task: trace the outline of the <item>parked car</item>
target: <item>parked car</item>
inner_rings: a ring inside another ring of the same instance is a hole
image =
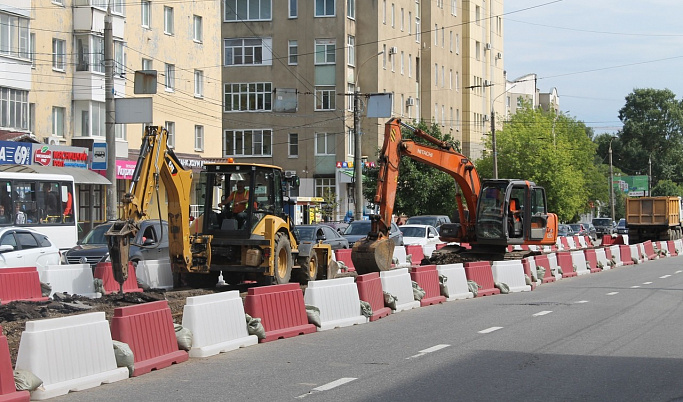
[[[587,232],[587,235],[594,241],[598,240],[597,230],[595,226],[591,223],[582,223]]]
[[[440,243],[438,231],[433,226],[427,225],[406,224],[398,227],[403,234],[404,245],[418,245],[422,246]]]
[[[628,234],[628,229],[626,224],[626,220],[625,218],[621,218],[617,224],[616,226],[616,230],[618,234]]]
[[[313,225],[300,225],[296,226],[298,241],[299,239],[299,259],[304,259],[304,261],[310,256],[310,252],[312,245],[320,241],[324,244],[329,244],[333,250],[342,249],[347,249],[350,247],[347,239],[340,234],[333,228],[325,224],[317,224]]]
[[[564,224],[559,224],[558,227],[558,236],[561,236],[570,237],[574,235],[574,231],[570,225]]]
[[[598,236],[610,235],[616,233],[616,230],[614,226],[611,218],[595,218],[591,221],[596,228],[596,231]]]
[[[168,222],[156,219],[149,219],[141,222],[140,230],[131,244],[129,252],[129,260],[136,265],[139,261],[164,259],[169,258],[168,241]],[[106,222],[95,227],[74,247],[69,250],[65,253],[66,260],[68,264],[81,264],[88,263],[94,269],[98,262],[108,262],[109,254],[105,234],[113,224],[112,222]]]
[[[44,268],[48,265],[56,265],[60,264],[61,256],[59,249],[51,242],[47,236],[34,230],[27,228],[10,227],[0,228],[0,268],[33,267],[40,269]]]
[[[409,224],[428,225],[432,226],[438,229],[442,225],[446,223],[452,223],[449,217],[445,215],[421,215],[417,216],[409,217],[405,224]]]
[[[336,230],[339,234],[343,235],[344,231],[345,231],[349,224],[350,223],[342,222],[322,222],[322,224],[329,226]]]
[[[361,220],[359,221],[354,221],[350,223],[343,235],[348,241],[350,248],[358,240],[367,236],[371,228],[371,222],[368,220]],[[403,246],[404,244],[403,235],[398,226],[394,223],[391,223],[390,237],[394,242],[395,246]]]
[[[568,225],[572,227],[575,236],[583,236],[588,235],[587,231],[583,224],[579,223],[574,223],[576,224],[570,224]]]

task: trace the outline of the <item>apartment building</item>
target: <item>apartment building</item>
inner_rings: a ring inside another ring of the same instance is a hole
[[[518,109],[522,107],[525,102],[535,108],[541,108],[547,112],[552,110],[556,115],[560,113],[559,105],[560,99],[557,89],[553,87],[546,93],[541,93],[537,85],[537,74],[531,73],[519,77],[511,81],[506,81],[506,103],[505,105],[506,117],[517,112]]]
[[[385,118],[368,118],[366,114],[370,94],[392,93],[391,115],[409,121],[421,119],[439,124],[442,131],[461,141],[466,155],[478,158],[483,150],[483,117],[491,112],[492,76],[500,74],[498,90],[504,86],[501,57],[489,57],[502,47],[502,21],[499,31],[491,33],[490,15],[495,12],[479,4],[479,19],[473,2],[460,0],[380,0],[376,1],[328,0],[274,2],[270,0],[225,0],[223,4],[223,156],[240,160],[282,166],[287,173],[299,175],[301,185],[292,195],[322,197],[333,192],[339,207],[334,218],[339,218],[353,208],[353,166],[355,147],[353,104],[354,94],[359,95],[361,107],[362,160],[372,164],[383,142]],[[496,47],[486,50],[486,44],[496,40]],[[474,53],[477,41],[480,51],[478,59]],[[478,92],[469,89],[476,83],[480,84]],[[480,124],[469,124],[477,115]],[[502,2],[494,6],[502,13]],[[476,78],[467,76],[476,73]]]

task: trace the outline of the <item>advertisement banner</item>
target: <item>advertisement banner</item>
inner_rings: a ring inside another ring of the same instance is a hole
[[[87,148],[44,144],[32,144],[32,163],[43,166],[66,167],[74,167],[87,169],[89,157]]]
[[[615,192],[621,192],[630,197],[648,196],[648,175],[641,175],[637,176],[614,176],[614,188]]]
[[[136,161],[122,160],[116,160],[116,179],[131,179],[136,165]]]
[[[32,143],[26,143],[10,141],[0,141],[0,164],[18,164],[27,165],[31,164],[31,157]]]

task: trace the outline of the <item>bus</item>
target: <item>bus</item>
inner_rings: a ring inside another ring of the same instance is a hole
[[[74,179],[71,175],[9,172],[2,171],[0,175],[0,227],[6,226],[29,227],[48,236],[52,243],[61,250],[66,250],[76,245],[78,240],[77,213],[76,197],[74,195]]]

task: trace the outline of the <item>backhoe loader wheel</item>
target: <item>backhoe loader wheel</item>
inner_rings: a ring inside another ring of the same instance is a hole
[[[276,284],[282,284],[290,282],[293,263],[293,260],[289,240],[283,233],[278,233],[276,236],[274,254],[274,265],[273,269],[274,273],[274,280]]]
[[[302,280],[302,285],[309,281],[313,281],[317,279],[319,270],[318,265],[318,261],[317,254],[311,250],[312,254],[301,267],[302,276],[301,274]]]

